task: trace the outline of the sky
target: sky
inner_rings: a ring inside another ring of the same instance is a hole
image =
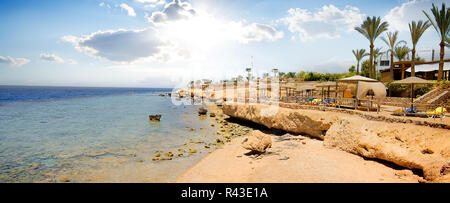
[[[347,72],[349,67],[356,64],[352,49],[369,49],[369,41],[353,29],[358,26],[369,16],[378,16],[389,23],[389,31],[399,31],[399,37],[411,46],[411,42],[408,25],[412,20],[427,20],[422,10],[429,11],[433,3],[440,6],[445,1],[439,0],[347,0],[308,0],[95,0],[0,0],[0,85],[82,86],[117,87],[180,87],[193,80],[209,78],[216,81],[246,74],[244,69],[251,66],[254,75],[261,75],[276,68],[283,72],[293,72],[306,71],[337,73]],[[439,36],[431,26],[423,35],[417,46],[419,57],[430,58],[432,48],[439,52]],[[380,37],[375,43],[375,47],[379,47],[386,51],[387,47]]]

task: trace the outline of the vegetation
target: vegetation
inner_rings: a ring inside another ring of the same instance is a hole
[[[411,65],[411,76],[414,77],[415,75],[415,61],[416,49],[416,45],[423,34],[431,25],[428,21],[424,22],[420,20],[421,21],[415,22],[417,21],[412,21],[409,25],[409,29],[411,34],[411,38],[413,46],[412,50]]]
[[[401,46],[395,47],[394,52],[395,57],[400,61],[404,61],[407,58],[410,51],[410,48],[405,45],[403,46]]]
[[[433,17],[429,16],[424,10],[423,12],[429,20],[439,35],[441,40],[440,44],[440,61],[438,73],[438,80],[442,80],[443,78],[444,56],[445,48],[445,43],[448,39],[449,34],[450,30],[450,9],[446,7],[445,3],[442,3],[442,8],[440,9],[433,4],[431,5],[433,6],[431,10]]]
[[[394,31],[396,32],[388,32],[387,34],[387,38],[382,37],[382,40],[387,44],[388,48],[387,53],[390,53],[390,68],[391,78],[394,78],[394,70],[393,72],[394,64],[393,65],[394,57],[394,49],[399,46],[400,43],[405,43],[406,45],[406,41],[400,40],[402,41],[398,41],[398,31]]]
[[[360,68],[360,62],[364,57],[370,55],[368,54],[367,54],[365,49],[358,49],[357,51],[353,50],[353,53],[357,61],[357,66],[356,75],[359,75],[360,71],[359,66]]]
[[[360,27],[355,27],[355,30],[359,32],[369,40],[370,44],[370,57],[369,62],[370,60],[369,76],[372,78],[376,78],[375,70],[373,65],[374,57],[374,51],[373,53],[374,46],[374,42],[383,32],[387,31],[388,27],[388,23],[386,22],[381,22],[381,18],[379,17],[375,17],[375,16],[371,18],[369,17],[364,21]]]
[[[377,63],[377,59],[382,55],[385,53],[381,51],[383,50],[381,48],[377,48],[373,51],[374,59],[375,59],[374,62],[373,66],[374,68],[375,73],[378,75],[378,72],[376,68]]]
[[[405,94],[405,93],[409,95],[410,93],[410,86],[408,85],[397,84],[393,84],[394,81],[392,81],[384,84],[389,89],[390,93],[391,96],[395,97],[408,96],[403,94]],[[417,98],[425,94],[433,89],[433,85],[415,85],[414,88],[414,94],[416,97]]]

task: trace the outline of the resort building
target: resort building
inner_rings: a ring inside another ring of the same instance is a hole
[[[379,79],[383,82],[389,82],[395,80],[401,80],[407,78],[411,76],[411,61],[409,55],[407,60],[403,61],[394,60],[393,64],[394,66],[393,70],[394,72],[393,76],[390,72],[391,61],[389,56],[384,55],[377,60],[377,69],[380,70],[381,78]],[[420,60],[422,61],[417,60],[415,63],[415,76],[423,79],[430,80],[437,80],[438,76],[439,64],[439,60],[435,60],[439,57],[431,57],[424,60],[426,61]],[[444,61],[444,65],[443,80],[449,80],[450,68],[450,58],[445,57]]]

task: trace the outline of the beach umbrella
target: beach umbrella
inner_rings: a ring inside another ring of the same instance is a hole
[[[414,91],[414,85],[419,84],[434,84],[434,82],[433,82],[416,77],[411,77],[398,81],[393,82],[393,84],[401,84],[408,85],[408,83],[411,87],[411,108],[413,107]]]

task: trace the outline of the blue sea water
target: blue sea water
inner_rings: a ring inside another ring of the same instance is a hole
[[[199,146],[186,146],[189,139],[215,139],[207,137],[216,131],[210,127],[211,118],[200,118],[196,113],[198,106],[177,106],[172,104],[170,97],[161,97],[157,95],[172,89],[138,88],[95,88],[73,87],[34,87],[0,86],[0,182],[57,182],[59,177],[70,177],[72,182],[164,182],[172,180],[182,170],[189,166],[190,161],[198,158],[189,157],[168,163],[154,163],[151,159],[156,152],[173,151],[184,147],[186,151]],[[163,114],[161,123],[151,123],[148,118],[148,114]],[[198,131],[188,131],[185,126],[195,127]]]

